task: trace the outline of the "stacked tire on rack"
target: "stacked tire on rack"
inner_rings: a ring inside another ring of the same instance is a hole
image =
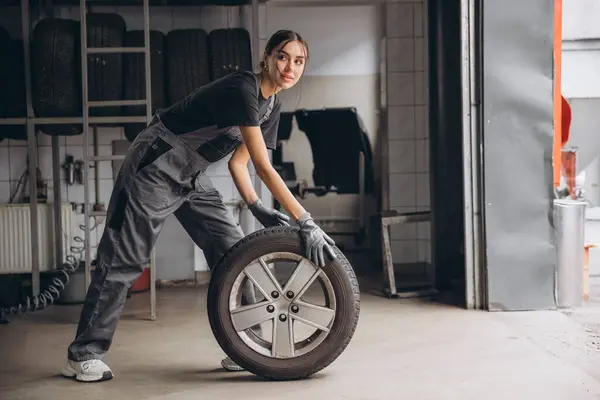
[[[31,50],[32,99],[34,112],[37,117],[77,117],[82,115],[81,87],[80,24],[76,21],[58,18],[48,18],[37,23],[33,32]],[[50,124],[37,126],[43,133],[54,136],[61,135],[69,136],[81,134],[82,130],[82,124]]]
[[[215,80],[234,72],[252,69],[250,37],[247,30],[239,28],[232,28],[230,29],[216,29],[210,32],[209,37],[209,46],[211,65],[211,79]]]
[[[0,62],[0,118],[22,118],[26,116],[25,79],[24,68],[23,42],[19,40],[12,39],[9,33],[5,29],[0,27],[0,58],[3,62]],[[20,125],[2,125],[0,128],[0,140],[4,139],[23,140],[27,140],[27,132],[24,126]]]
[[[88,54],[88,97],[90,101],[118,101],[123,100],[123,53],[109,53],[107,54]],[[120,15],[104,13],[90,13],[87,17],[87,46],[91,48],[124,47],[124,38],[126,30],[126,25],[124,20]],[[90,108],[89,116],[122,116],[122,107],[116,106],[112,107],[96,107]]]
[[[166,105],[165,79],[165,65],[166,37],[161,31],[150,31],[151,73],[151,92],[152,114]],[[138,100],[146,98],[145,63],[145,56],[142,52],[137,54],[124,54],[124,100]],[[125,37],[125,47],[144,47],[144,30],[135,30],[126,32]],[[124,130],[125,136],[129,141],[133,141],[137,135],[145,126],[145,124],[136,123],[134,124],[124,124]],[[125,115],[132,116],[141,116],[146,115],[146,106],[133,106],[125,108]]]
[[[168,95],[169,103],[172,104],[190,94],[199,87],[204,85],[210,82],[207,35],[206,31],[199,29],[177,29],[169,32],[167,36],[168,59],[167,64],[167,71]]]
[[[200,87],[233,72],[252,69],[250,36],[247,30],[240,28],[214,29],[209,33],[202,29],[176,29],[165,34],[158,31],[150,31],[152,106],[152,114],[187,96]],[[36,23],[32,34],[31,53],[32,100],[34,116],[46,118],[78,117],[82,115],[81,37],[79,21],[62,18],[48,17]],[[145,75],[145,57],[143,53],[103,53],[87,55],[88,100],[96,101],[142,100],[146,98]],[[7,31],[0,26],[0,53],[3,61],[0,65],[0,118],[26,118],[26,109],[23,43],[11,38]],[[89,13],[87,17],[87,46],[91,48],[114,47],[144,47],[144,30],[127,31],[125,20],[118,14],[102,13]],[[146,106],[91,107],[89,116],[146,116]],[[41,132],[54,136],[68,136],[82,134],[82,124],[47,124],[36,126]],[[26,127],[0,125],[0,141],[5,138],[27,140]],[[145,123],[123,123],[126,138],[131,142],[144,127]],[[225,0],[224,4],[236,3]]]

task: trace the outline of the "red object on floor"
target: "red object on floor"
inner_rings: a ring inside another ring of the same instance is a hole
[[[149,267],[144,270],[144,271],[140,277],[133,283],[131,290],[134,293],[143,292],[149,290],[150,286],[150,269]]]

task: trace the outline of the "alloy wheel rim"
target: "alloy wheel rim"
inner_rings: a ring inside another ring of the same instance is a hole
[[[322,269],[317,267],[309,260],[295,253],[283,252],[274,252],[262,256],[252,261],[242,270],[233,283],[229,298],[229,313],[234,328],[238,336],[249,348],[266,357],[284,359],[302,356],[316,349],[327,337],[336,318],[336,297],[331,281]],[[263,299],[252,305],[241,305],[242,289],[248,280],[254,285],[257,296],[262,295]],[[274,265],[279,262],[291,262],[295,264],[291,275],[283,285],[274,274]],[[325,300],[323,305],[318,305],[303,297],[313,284],[317,284]],[[271,328],[266,331],[266,337],[256,332],[254,328],[259,324],[263,325],[270,322]],[[315,331],[302,339],[298,333],[299,324],[303,330],[311,329]]]

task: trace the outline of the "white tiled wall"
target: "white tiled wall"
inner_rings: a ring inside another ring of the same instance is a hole
[[[386,59],[387,81],[388,138],[389,184],[387,203],[389,208],[404,212],[428,210],[430,205],[429,194],[429,161],[428,118],[427,47],[426,2],[422,0],[409,0],[386,3],[386,39],[387,55]],[[426,262],[430,260],[430,223],[420,223],[419,224],[397,225],[391,228],[392,248],[394,263]]]

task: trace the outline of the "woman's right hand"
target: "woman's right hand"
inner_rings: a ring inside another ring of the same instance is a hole
[[[275,198],[298,224],[300,228],[302,238],[306,247],[306,257],[319,267],[325,266],[325,253],[332,259],[337,258],[332,247],[335,243],[322,229],[318,227],[311,216],[296,199],[279,174],[271,164],[266,146],[260,127],[252,126],[240,126],[243,139],[245,146],[240,146],[230,161],[232,163],[233,158],[240,159],[233,164],[240,164],[242,159],[246,166],[246,170],[243,175],[243,179],[238,177],[238,189],[240,189],[239,182],[243,182],[240,191],[247,203],[254,201],[255,195],[247,169],[248,157],[252,160],[257,174]],[[242,169],[234,166],[233,170]],[[243,174],[233,174],[241,176]]]
[[[335,242],[319,227],[315,223],[310,213],[306,212],[297,221],[301,231],[301,235],[306,247],[306,257],[319,267],[324,267],[326,263],[325,256],[326,252],[330,259],[336,259],[336,256],[332,246],[335,246]]]

